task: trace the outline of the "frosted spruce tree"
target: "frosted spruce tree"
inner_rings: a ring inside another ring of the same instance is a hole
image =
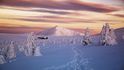
[[[26,47],[25,51],[25,55],[28,56],[40,56],[40,48],[37,47],[35,41],[35,37],[34,32],[30,32],[32,33],[28,34]]]
[[[104,27],[103,25],[103,27],[100,34],[100,43],[105,46],[108,45],[113,45],[117,44],[116,39],[116,38],[113,28],[112,30],[107,22]]]
[[[16,57],[16,53],[14,45],[14,42],[12,40],[7,48],[6,55],[7,59],[11,59]]]
[[[85,31],[83,39],[83,44],[85,45],[89,45],[91,43],[90,34],[89,28],[86,28]]]
[[[32,56],[34,54],[35,46],[36,48],[35,42],[34,33],[32,32],[28,34],[27,39],[27,43],[25,49],[25,55],[28,56]]]

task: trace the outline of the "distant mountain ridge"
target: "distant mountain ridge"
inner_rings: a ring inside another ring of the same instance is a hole
[[[37,35],[41,35],[54,36],[77,36],[84,35],[82,33],[74,31],[74,30],[69,29],[62,27],[55,26],[55,27],[50,28],[45,30],[38,33],[37,34]]]

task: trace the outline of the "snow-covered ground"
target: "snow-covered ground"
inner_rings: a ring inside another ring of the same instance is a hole
[[[40,47],[41,53],[43,55],[39,56],[24,56],[24,54],[19,52],[17,48],[17,46],[24,46],[26,37],[26,34],[13,34],[15,35],[0,34],[0,40],[1,46],[0,47],[3,47],[9,43],[7,42],[1,43],[2,42],[8,40],[6,41],[10,41],[12,40],[16,42],[15,44],[16,48],[16,58],[9,60],[7,63],[3,64],[0,65],[0,70],[124,70],[124,44],[119,44],[112,46],[103,46],[97,45],[98,41],[98,37],[95,37],[95,36],[92,38],[93,42],[93,44],[88,46],[83,46],[83,43],[82,45],[81,41],[83,38],[82,36],[78,36],[68,37],[67,36],[59,37],[52,36],[47,40],[37,40],[36,42],[38,47]]]
[[[32,32],[27,34],[1,34],[0,32],[0,70],[124,70],[124,42],[123,36],[124,34],[122,32],[123,29],[119,29],[115,31],[113,29],[109,28],[111,27],[107,24],[103,26],[103,27],[100,34],[92,36],[88,28],[84,31],[84,34],[71,30],[61,27],[59,27],[57,26],[41,32],[37,33]]]

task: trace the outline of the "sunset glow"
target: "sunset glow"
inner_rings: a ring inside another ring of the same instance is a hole
[[[22,29],[25,28],[30,31],[32,30],[33,31],[37,29],[38,30],[42,29],[41,30],[52,27],[57,25],[59,26],[68,28],[73,29],[80,29],[78,30],[84,29],[88,27],[91,29],[98,30],[100,30],[102,26],[106,23],[110,23],[111,27],[116,28],[114,29],[124,27],[124,7],[122,4],[123,1],[121,0],[103,0],[105,1],[99,0],[35,0],[35,3],[34,0],[4,0],[0,2],[0,32],[8,32],[10,33],[16,30],[14,29],[17,28],[24,30]],[[10,30],[11,27],[11,32]],[[29,29],[32,28],[31,30]],[[110,3],[107,3],[108,2]]]

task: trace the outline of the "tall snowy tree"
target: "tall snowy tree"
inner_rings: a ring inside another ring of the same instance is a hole
[[[100,39],[100,43],[103,45],[111,45],[118,44],[116,42],[116,38],[113,28],[112,30],[107,22],[104,27],[103,25],[103,27],[100,34],[101,34]]]
[[[25,55],[28,56],[40,56],[41,55],[40,52],[40,48],[38,48],[35,41],[36,41],[35,38],[36,38],[34,32],[30,32],[32,33],[28,34],[26,47],[25,51]]]
[[[91,43],[90,34],[89,28],[86,28],[85,31],[83,39],[83,44],[85,45],[89,45]]]
[[[25,48],[25,55],[28,56],[32,56],[34,52],[35,47],[36,47],[34,34],[33,32],[32,32],[28,34],[26,47]]]

